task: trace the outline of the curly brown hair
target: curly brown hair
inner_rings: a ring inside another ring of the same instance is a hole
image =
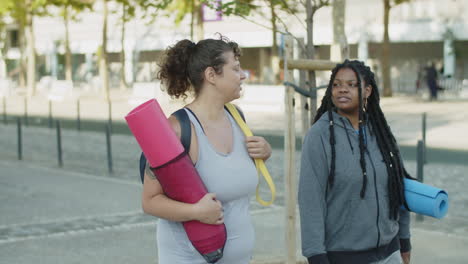
[[[187,97],[187,92],[193,89],[194,95],[198,95],[204,80],[204,71],[209,67],[213,67],[217,74],[222,74],[222,68],[227,62],[224,52],[233,52],[236,59],[241,56],[241,52],[237,43],[233,42],[220,35],[220,39],[208,39],[202,40],[195,44],[195,43],[187,39],[182,40],[178,42],[172,47],[168,48],[159,64],[160,68],[157,77],[166,88],[168,94],[173,98]]]

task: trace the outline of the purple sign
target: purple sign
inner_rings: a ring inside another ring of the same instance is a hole
[[[222,12],[217,10],[221,7],[221,1],[223,0],[216,0],[211,2],[213,4],[210,6],[205,5],[207,4],[202,4],[202,12],[203,20],[204,22],[211,21],[221,21],[222,19]]]

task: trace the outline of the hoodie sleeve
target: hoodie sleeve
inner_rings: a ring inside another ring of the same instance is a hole
[[[411,250],[410,233],[410,212],[405,209],[400,209],[399,230],[398,237],[399,235],[400,243],[400,248],[401,252],[407,252]]]
[[[326,253],[325,242],[325,218],[327,211],[325,196],[328,174],[328,164],[325,149],[319,131],[313,127],[309,131],[305,138],[302,148],[298,197],[301,225],[302,254],[308,259],[310,263],[324,264],[329,263]]]
[[[405,209],[407,208],[401,208],[399,214],[400,214],[399,223],[399,230],[398,235],[400,242],[400,251],[404,253],[405,252],[407,252],[411,250],[410,231],[410,212]],[[400,154],[399,153],[400,162],[404,167],[404,163],[399,146],[397,146]],[[405,172],[406,174],[406,170],[405,168]]]

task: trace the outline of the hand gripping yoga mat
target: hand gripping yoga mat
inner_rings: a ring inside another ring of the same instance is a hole
[[[443,218],[446,214],[448,210],[449,202],[448,195],[445,191],[432,186],[427,185],[414,180],[404,178],[405,192],[405,196],[409,209],[413,212],[424,215],[431,216],[438,219]]]
[[[125,118],[130,129],[141,148],[166,195],[172,199],[183,202],[193,204],[199,201],[207,192],[205,187],[193,164],[170,125],[159,105],[155,99],[151,99],[131,111]],[[198,221],[188,221],[182,223],[189,239],[193,245],[205,259],[209,263],[214,263],[222,257],[227,235],[224,224],[218,225],[211,225],[202,223]]]

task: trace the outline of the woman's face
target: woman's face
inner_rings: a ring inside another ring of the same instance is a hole
[[[241,87],[242,83],[246,76],[242,69],[241,69],[239,60],[235,58],[234,53],[230,51],[223,53],[226,59],[226,63],[223,67],[222,74],[217,75],[216,82],[216,87],[225,95],[228,102],[240,98]]]
[[[346,68],[341,68],[337,73],[333,81],[332,88],[332,101],[334,105],[338,108],[338,112],[344,114],[359,114],[359,101],[358,80],[356,75],[352,69]],[[361,80],[362,92],[363,99],[369,97],[371,93],[371,86],[365,84],[363,80]],[[362,86],[366,85],[365,87]]]

